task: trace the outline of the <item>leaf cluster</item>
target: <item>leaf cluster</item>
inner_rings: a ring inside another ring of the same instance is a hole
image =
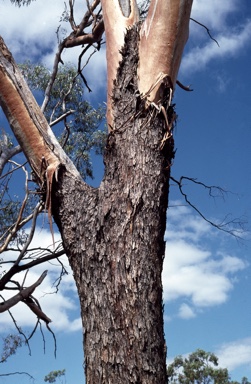
[[[17,6],[22,7],[20,6],[25,5],[27,6],[33,1],[35,0],[11,0],[11,3],[15,4]]]
[[[207,352],[201,349],[198,349],[187,357],[177,356],[171,364],[167,368],[168,384],[240,384],[235,381],[230,381],[228,370],[225,368],[218,368],[218,359],[216,355],[210,352]],[[250,384],[244,376],[241,383],[242,384]]]
[[[0,361],[1,363],[6,362],[9,357],[15,354],[18,348],[21,347],[24,341],[18,334],[10,334],[4,338],[3,339],[2,354],[1,352]]]
[[[65,376],[65,369],[61,370],[58,370],[52,371],[47,375],[45,376],[44,381],[47,382],[52,383],[56,382],[57,378],[59,378],[63,376]]]

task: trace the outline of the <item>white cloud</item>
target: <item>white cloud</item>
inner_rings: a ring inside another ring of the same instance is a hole
[[[219,359],[219,364],[223,367],[227,367],[229,371],[231,371],[237,368],[242,367],[247,364],[251,370],[251,337],[248,338],[246,338],[223,344],[215,353]]]
[[[222,344],[214,351],[209,351],[216,355],[218,359],[219,367],[228,369],[229,373],[234,370],[241,368],[242,371],[244,367],[249,369],[251,375],[251,337],[247,337],[242,339],[236,340]],[[167,360],[167,365],[171,364],[175,358],[169,357]],[[186,358],[195,351],[189,351],[191,352],[182,355],[183,358]]]
[[[231,291],[234,287],[234,277],[247,266],[245,262],[239,258],[231,255],[220,249],[218,244],[217,251],[213,251],[207,236],[210,235],[211,243],[215,235],[202,218],[195,217],[192,213],[190,209],[178,205],[177,208],[171,208],[168,217],[169,219],[166,236],[167,241],[166,246],[166,253],[163,270],[163,279],[164,299],[166,302],[180,299],[187,299],[191,302],[191,306],[181,305],[178,316],[185,318],[186,314],[194,315],[196,311],[209,307],[225,303],[228,299]]]
[[[245,48],[244,47],[250,44],[251,34],[251,20],[249,20],[243,25],[239,26],[239,28],[234,30],[230,28],[224,31],[215,37],[219,44],[219,46],[213,41],[208,38],[207,39],[203,46],[201,43],[190,50],[184,57],[181,64],[180,72],[183,74],[190,74],[195,72],[201,70],[205,69],[208,64],[213,60],[214,60],[232,57],[236,55]],[[221,87],[227,85],[222,83]],[[190,40],[194,39],[193,35]]]
[[[192,10],[192,18],[205,25],[209,28],[213,28],[215,30],[222,30],[225,25],[227,17],[230,13],[237,11],[238,7],[240,6],[238,1],[236,0],[221,1],[217,0],[210,0],[210,2],[206,0],[194,0]],[[196,26],[192,21],[191,26],[192,32],[198,33],[199,26]]]
[[[64,8],[64,0],[55,0],[50,3],[49,9],[42,1],[34,1],[27,7],[17,8],[9,2],[2,2],[0,5],[0,17],[3,22],[1,24],[1,33],[9,46],[17,61],[23,61],[29,58],[36,61],[41,60],[47,65],[51,67],[54,60],[54,56],[57,48],[57,42],[56,31],[60,24],[67,34],[70,32],[68,24],[60,21]],[[251,35],[251,21],[247,21],[245,25],[239,27],[239,30],[233,30],[232,26],[227,24],[228,17],[231,13],[236,12],[241,8],[239,2],[236,0],[223,1],[213,0],[209,2],[206,0],[195,0],[192,9],[192,17],[204,24],[211,29],[212,34],[221,33],[216,37],[220,44],[220,49],[215,43],[209,39],[207,33],[200,33],[202,27],[191,21],[191,40],[195,46],[198,42],[199,45],[189,51],[183,59],[181,67],[181,74],[184,76],[201,69],[205,68],[210,61],[224,57],[230,57],[242,50],[245,45],[249,43]],[[86,67],[86,75],[90,87],[98,93],[106,88],[106,70],[105,49],[103,49],[92,57],[91,63]],[[70,61],[76,63],[81,47],[68,49],[62,55],[64,62]],[[84,12],[83,2],[79,0],[75,0],[75,11],[76,23],[79,22]],[[226,81],[220,77],[217,82],[220,91],[224,90],[226,86]],[[202,40],[206,43],[201,46]]]
[[[16,61],[22,62],[28,59],[37,62],[41,62],[50,68],[52,68],[58,45],[56,31],[60,24],[62,28],[61,40],[71,32],[68,23],[60,21],[64,8],[65,1],[59,0],[55,0],[49,4],[49,8],[45,6],[43,1],[34,1],[27,7],[16,7],[9,2],[0,4],[0,20],[5,20],[1,24],[1,33],[13,55]],[[103,46],[100,51],[94,54],[86,68],[85,73],[89,85],[93,92],[99,94],[101,90],[106,89],[106,70],[105,47]],[[62,54],[62,59],[64,63],[71,62],[77,66],[78,62],[78,58],[83,49],[81,46],[64,50]],[[77,25],[85,13],[85,8],[82,1],[77,0],[74,5],[76,21]],[[82,63],[84,66],[92,50],[83,57]]]
[[[28,6],[18,8],[9,2],[1,2],[0,8],[1,26],[1,33],[3,37],[8,43],[14,55],[22,57],[27,54],[31,56],[35,54],[40,56],[43,51],[52,49],[54,44],[53,42],[56,41],[56,36],[55,32],[60,24],[60,18],[64,9],[64,2],[61,0],[55,0],[49,4],[49,8],[41,1],[33,2]]]
[[[178,314],[178,318],[179,317],[183,319],[187,319],[194,318],[196,316],[195,312],[188,304],[184,303],[180,306]]]

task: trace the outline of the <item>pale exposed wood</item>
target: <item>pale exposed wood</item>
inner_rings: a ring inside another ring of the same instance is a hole
[[[151,87],[156,81],[161,73],[170,77],[170,87],[174,88],[183,52],[189,33],[189,21],[192,4],[192,0],[153,0],[150,6],[148,15],[142,27],[139,48],[139,55],[140,61],[138,70],[139,82],[139,89],[142,94],[146,94]],[[159,92],[161,84],[153,89],[147,99],[158,104],[160,96]]]
[[[80,177],[76,169],[60,146],[48,124],[36,101],[23,78],[23,77],[10,52],[6,46],[2,38],[0,36],[0,103],[13,131],[16,137],[39,180],[42,185],[47,177],[50,176],[52,171],[54,172],[60,164],[68,166],[68,170],[78,177]]]
[[[128,18],[124,16],[120,6],[118,0],[112,0],[110,1],[104,0],[101,1],[102,5],[103,15],[105,25],[106,41],[107,69],[107,124],[110,130],[112,129],[113,125],[112,103],[111,96],[112,96],[113,84],[116,77],[117,71],[121,57],[120,51],[124,44],[124,38],[126,29],[133,25],[139,20],[138,9],[135,0],[127,0],[128,4],[128,8],[130,8],[130,14]]]

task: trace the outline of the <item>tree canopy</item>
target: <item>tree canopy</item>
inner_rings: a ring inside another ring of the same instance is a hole
[[[186,357],[181,356],[177,356],[172,363],[168,365],[167,370],[168,380],[168,384],[249,384],[247,378],[243,377],[241,383],[235,381],[231,381],[227,368],[219,367],[218,358],[214,353],[208,352],[201,349],[197,349],[196,351],[190,354]]]

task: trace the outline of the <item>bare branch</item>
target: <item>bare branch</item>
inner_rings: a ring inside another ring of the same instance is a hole
[[[92,16],[95,9],[99,6],[100,2],[100,0],[94,0],[91,6],[89,5],[88,9],[85,14],[83,18],[78,27],[78,32],[77,30],[76,36],[78,36],[83,32],[86,27],[90,25],[89,22],[90,17]],[[103,27],[104,29],[104,26]]]
[[[33,238],[36,226],[36,222],[38,215],[40,211],[41,202],[39,202],[35,208],[33,215],[31,227],[28,238],[19,256],[16,261],[15,265],[18,265],[28,248]]]
[[[18,302],[23,301],[29,297],[34,291],[36,287],[40,285],[46,276],[47,275],[47,271],[44,271],[37,281],[32,285],[29,287],[22,289],[18,294],[7,300],[1,303],[0,304],[0,313],[7,311],[9,309],[18,303]]]
[[[3,244],[0,249],[0,253],[1,253],[5,250],[6,250],[8,245],[11,240],[19,230],[23,227],[33,218],[34,212],[32,213],[20,221],[18,225],[16,227],[16,231],[13,231],[12,234],[12,235],[9,240],[7,246],[4,242],[4,246]],[[44,209],[44,205],[43,202],[40,202],[39,211],[40,212]],[[16,223],[11,227],[8,230],[8,232],[13,230],[13,226],[14,227],[15,227]],[[5,238],[6,232],[0,239],[0,240],[4,238]]]
[[[22,146],[18,145],[12,148],[0,148],[1,149],[0,154],[0,177],[1,177],[4,167],[10,159],[19,153],[23,152],[22,151],[21,147]]]
[[[220,46],[217,40],[214,38],[212,36],[209,29],[203,24],[192,18],[189,19],[193,21],[196,23],[206,29],[207,32],[211,40],[212,39],[218,46],[219,48]]]
[[[96,24],[96,25],[91,33],[84,34],[80,35],[71,35],[67,38],[64,41],[64,46],[65,48],[69,48],[87,44],[93,44],[101,40],[102,36],[104,32],[104,24],[103,19]]]
[[[49,326],[48,322],[47,324],[46,322],[46,326],[49,331],[52,335],[54,340],[54,355],[56,359],[57,346],[56,339],[56,337],[54,333]]]
[[[74,19],[73,8],[74,2],[70,0],[69,2],[70,10],[70,14],[69,21],[72,28],[73,32],[60,43],[59,44],[57,53],[56,53],[52,72],[51,77],[46,89],[45,93],[45,97],[41,107],[42,112],[44,113],[49,101],[52,88],[55,81],[58,70],[58,67],[60,62],[63,64],[61,57],[62,52],[65,48],[69,48],[87,44],[91,45],[95,43],[100,41],[104,32],[104,22],[100,17],[97,22],[97,17],[93,18],[93,13],[94,11],[100,3],[100,0],[95,0],[92,5],[88,7],[88,9],[83,18],[80,24],[77,27]],[[92,33],[84,33],[84,29],[92,24],[94,22]],[[93,20],[89,20],[91,16]]]
[[[61,55],[61,54],[64,48],[64,44],[63,42],[59,44],[58,49],[58,50],[55,56],[53,68],[49,83],[48,84],[45,91],[45,97],[43,102],[41,108],[42,113],[44,113],[49,101],[52,88],[55,81],[58,70],[58,66],[60,61],[62,64]]]
[[[70,0],[69,1],[70,12],[69,21],[73,31],[76,31],[77,29],[77,28],[74,18],[74,11],[73,13],[74,7],[74,1]]]
[[[0,176],[0,179],[3,179],[17,170],[23,167],[27,164],[27,160],[26,162],[22,164],[18,164],[16,167],[16,168],[11,169],[11,170],[4,174],[5,175]]]
[[[70,110],[66,112],[58,118],[53,121],[49,124],[50,126],[51,127],[57,124],[61,121],[65,119],[68,116],[74,113],[76,111],[72,110]]]
[[[27,297],[22,300],[30,309],[31,311],[37,315],[38,319],[39,319],[43,320],[46,324],[50,323],[52,320],[42,311],[40,306],[37,300],[36,300],[30,295],[27,296]],[[47,271],[46,272],[47,274]]]
[[[29,338],[27,338],[25,334],[22,330],[21,327],[19,327],[13,315],[9,309],[8,312],[10,316],[11,317],[15,327],[20,335],[22,335],[22,336],[24,339],[29,351],[29,355],[31,355],[31,349],[29,343]]]
[[[3,377],[15,375],[26,375],[31,379],[34,381],[35,381],[35,378],[33,376],[26,372],[10,372],[12,373],[8,373],[0,374],[1,377]]]
[[[22,203],[16,222],[12,228],[13,229],[9,230],[9,233],[5,240],[4,244],[0,247],[0,253],[4,251],[7,247],[12,238],[14,237],[17,231],[18,226],[22,218],[23,213],[27,202],[29,193],[28,190],[28,173],[24,166],[22,166],[22,168],[25,174],[25,196]],[[9,162],[11,162],[17,166],[18,165],[16,162],[12,161]]]
[[[213,191],[216,190],[223,196],[226,192],[225,190],[219,187],[215,186],[208,186],[205,184],[196,180],[196,179],[183,176],[178,180],[171,176],[170,175],[170,179],[178,185],[180,192],[185,199],[186,203],[191,207],[208,223],[212,226],[226,233],[230,234],[239,239],[241,239],[239,233],[243,233],[244,229],[243,228],[243,224],[240,220],[232,219],[227,221],[227,215],[221,223],[216,223],[210,220],[193,204],[191,202],[188,198],[187,194],[183,191],[183,180],[187,180],[204,187],[204,188],[209,190],[209,196],[214,197]],[[233,226],[237,226],[241,229],[228,228],[232,225]]]

